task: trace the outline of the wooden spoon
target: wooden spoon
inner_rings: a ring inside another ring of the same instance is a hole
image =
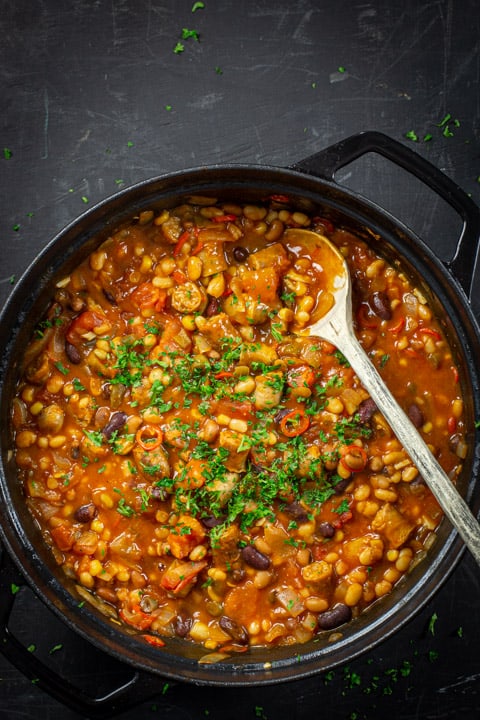
[[[450,479],[435,458],[413,424],[394,398],[360,344],[353,332],[350,272],[344,258],[335,246],[325,237],[312,231],[301,229],[289,229],[283,234],[289,246],[308,248],[324,275],[324,286],[312,315],[312,323],[298,334],[323,338],[337,347],[345,357],[387,421],[439,503],[448,519],[456,529],[477,562],[480,566],[480,525]]]

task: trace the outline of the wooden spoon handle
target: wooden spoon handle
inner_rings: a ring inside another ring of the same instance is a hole
[[[322,326],[322,337],[336,345],[347,359],[365,388],[368,391],[398,439],[401,443],[441,506],[446,516],[457,530],[476,561],[480,566],[480,525],[448,476],[433,455],[421,436],[408,417],[398,404],[363,349],[349,325],[336,316]]]

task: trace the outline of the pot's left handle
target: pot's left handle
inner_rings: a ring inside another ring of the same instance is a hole
[[[149,674],[138,672],[132,669],[132,678],[102,697],[90,697],[81,689],[59,675],[41,661],[20,642],[9,630],[9,622],[17,593],[25,583],[23,578],[3,548],[0,548],[0,651],[8,661],[30,680],[62,704],[77,713],[82,717],[94,720],[106,720],[126,711],[159,694],[159,678]]]
[[[466,193],[451,179],[428,161],[401,143],[381,133],[374,131],[367,131],[349,137],[295,164],[291,168],[329,180],[334,180],[338,170],[368,153],[376,152],[413,175],[448,203],[460,216],[463,222],[463,227],[450,261],[445,264],[460,283],[468,298],[472,302],[472,288],[480,240],[480,209]]]

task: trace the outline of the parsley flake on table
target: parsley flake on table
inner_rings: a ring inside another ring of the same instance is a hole
[[[3,151],[5,160],[6,159],[10,159],[12,156],[12,152],[9,148],[5,147],[4,147]]]
[[[199,41],[199,36],[197,31],[193,29],[183,28],[182,31],[182,39],[184,40],[192,38],[197,41]]]
[[[204,9],[205,8],[205,4],[202,2],[195,2],[192,7],[191,12],[193,13],[200,9]]]
[[[179,54],[183,52],[185,48],[185,47],[181,42],[177,42],[173,50],[173,51],[175,54]]]
[[[431,616],[429,622],[428,628],[429,632],[433,635],[435,635],[435,625],[438,618],[438,616],[436,612],[434,612]]]

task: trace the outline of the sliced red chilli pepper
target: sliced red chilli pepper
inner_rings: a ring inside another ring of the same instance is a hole
[[[431,328],[423,327],[418,331],[422,334],[428,335],[436,339],[437,340],[441,340],[442,338],[441,334],[437,331]]]
[[[148,424],[149,425],[144,425],[136,432],[135,439],[138,445],[145,451],[151,451],[159,447],[163,440],[163,434],[160,428],[156,425]]]
[[[368,457],[364,448],[355,444],[351,444],[343,448],[340,462],[345,468],[351,472],[360,472],[364,470],[368,461]]]
[[[406,322],[404,317],[401,317],[396,323],[396,324],[388,328],[388,331],[395,334],[401,332],[405,326],[405,322]]]
[[[181,252],[182,249],[186,242],[190,240],[191,234],[189,230],[185,230],[179,237],[175,246],[173,250],[173,257],[177,257]]]
[[[280,422],[280,429],[282,433],[288,437],[295,437],[301,434],[307,430],[310,424],[310,420],[305,414],[304,409],[297,409],[290,412],[283,416]]]

